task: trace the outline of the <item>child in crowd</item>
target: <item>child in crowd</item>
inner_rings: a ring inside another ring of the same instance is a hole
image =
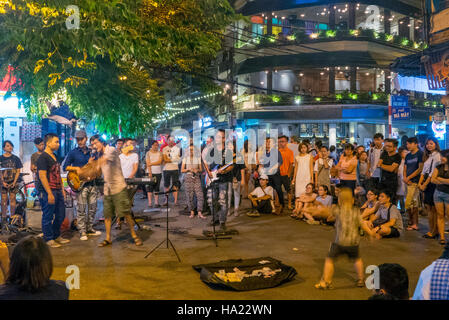
[[[336,219],[336,236],[334,241],[331,245],[328,255],[325,261],[322,279],[314,287],[318,289],[333,289],[332,281],[334,270],[334,260],[342,255],[346,255],[352,260],[354,260],[354,264],[358,278],[356,283],[357,287],[364,287],[364,271],[363,262],[359,254],[360,228],[366,229],[362,222],[359,209],[354,206],[354,198],[352,190],[348,188],[342,188],[339,192],[338,205],[333,207],[332,212]]]

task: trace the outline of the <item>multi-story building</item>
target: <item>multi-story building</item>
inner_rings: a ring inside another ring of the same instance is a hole
[[[388,136],[388,95],[394,92],[400,81],[390,70],[390,64],[397,58],[420,52],[427,47],[425,39],[426,30],[421,9],[421,1],[373,0],[327,0],[256,0],[250,1],[240,0],[235,3],[237,11],[246,18],[231,26],[225,37],[225,47],[217,73],[219,78],[232,84],[233,106],[215,111],[217,119],[224,118],[226,114],[235,116],[237,127],[250,128],[278,129],[280,133],[311,139],[318,138],[333,146],[344,140],[364,144],[371,140],[374,133],[381,132]],[[438,91],[401,91],[408,96],[412,114],[406,119],[393,121],[392,136],[399,138],[427,132],[431,133],[429,117],[441,106]]]

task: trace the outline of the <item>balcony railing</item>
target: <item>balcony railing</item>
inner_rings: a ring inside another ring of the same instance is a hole
[[[236,110],[244,110],[259,109],[270,106],[288,106],[315,105],[338,104],[369,104],[388,105],[388,94],[382,92],[378,93],[364,92],[353,93],[345,91],[346,92],[320,96],[284,94],[274,94],[270,95],[266,94],[261,94],[243,95],[237,98],[235,104]],[[443,108],[444,107],[438,96],[427,99],[414,98],[410,96],[409,99],[410,106],[421,107]]]
[[[309,35],[302,30],[297,31],[292,34],[287,36],[263,35],[256,37],[248,41],[237,41],[236,45],[238,49],[247,45],[252,45],[258,48],[276,47],[282,45],[307,44],[320,42],[348,40],[367,40],[395,46],[406,49],[418,51],[428,48],[427,44],[421,41],[412,41],[405,37],[402,37],[385,33],[376,32],[375,30],[367,29],[358,29],[354,30],[317,30],[316,32]]]

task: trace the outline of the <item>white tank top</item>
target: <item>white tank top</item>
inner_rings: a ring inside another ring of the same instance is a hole
[[[156,162],[162,159],[162,154],[160,151],[156,152],[147,151],[147,160],[149,157],[150,162]],[[161,165],[153,165],[152,167],[151,165],[151,170],[152,174],[161,174],[162,172]]]

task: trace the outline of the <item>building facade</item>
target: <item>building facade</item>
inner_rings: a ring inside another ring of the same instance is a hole
[[[228,110],[217,110],[217,118],[226,113],[234,116],[237,127],[250,128],[278,129],[280,133],[302,138],[323,140],[329,145],[335,145],[345,140],[367,145],[375,132],[381,132],[388,137],[388,95],[400,93],[408,96],[410,111],[409,117],[393,121],[392,136],[400,139],[405,136],[431,133],[430,116],[442,107],[439,92],[402,90],[398,81],[405,82],[390,71],[390,65],[395,59],[420,52],[426,48],[426,26],[419,1],[372,0],[348,1],[292,0],[236,1],[236,10],[247,18],[231,26],[225,37],[225,48],[216,72],[220,80],[232,80],[233,106]]]

